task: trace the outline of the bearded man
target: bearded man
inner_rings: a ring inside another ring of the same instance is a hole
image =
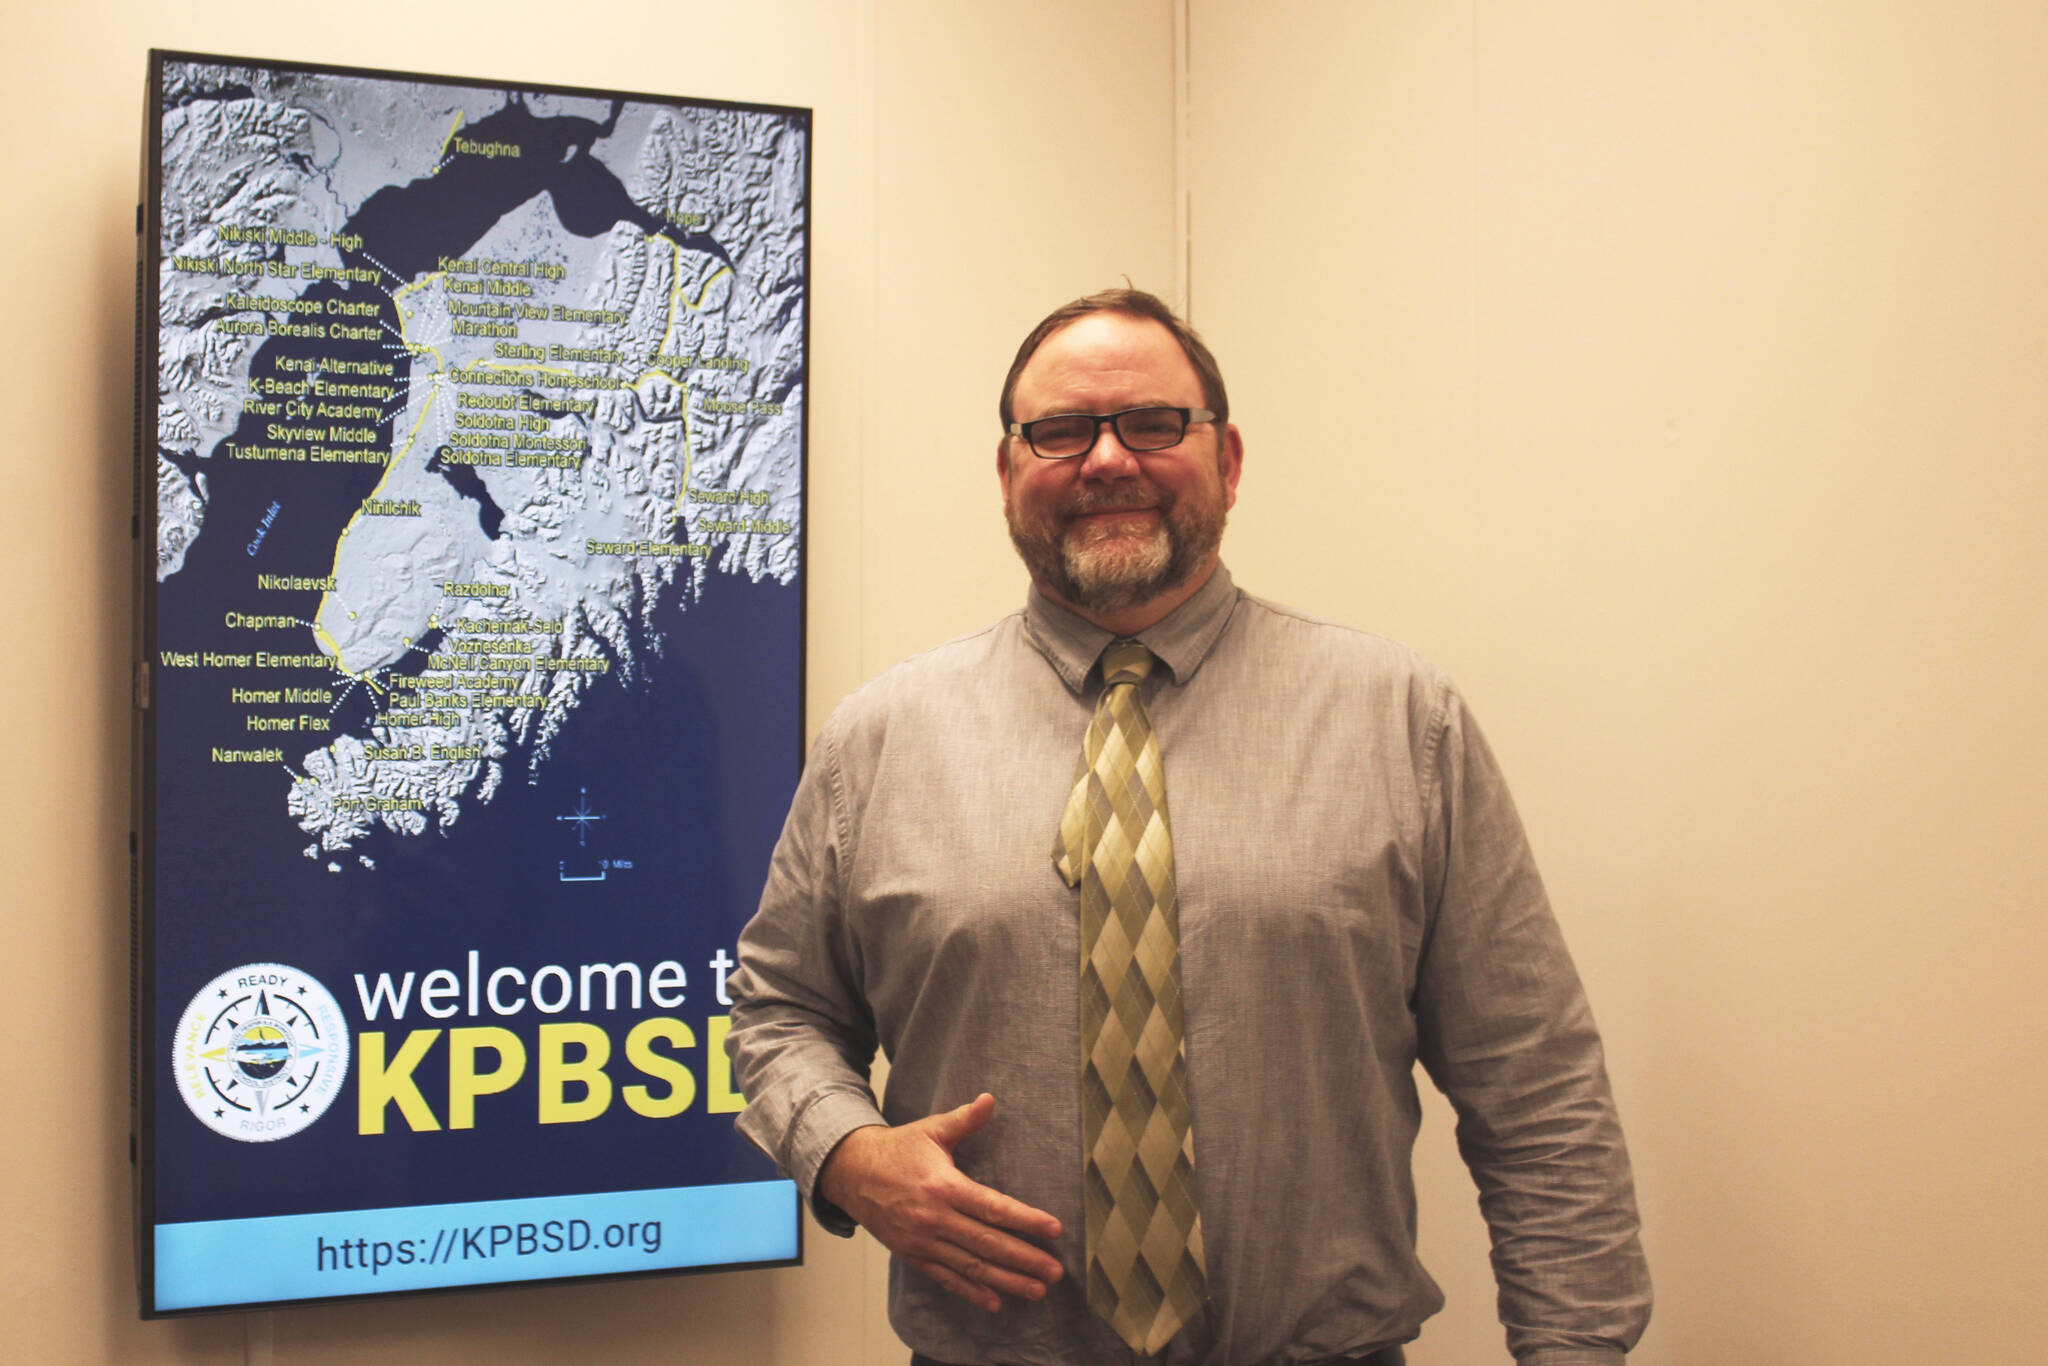
[[[1140,1361],[1185,1366],[1394,1365],[1443,1298],[1417,1258],[1410,1155],[1418,1124],[1417,1061],[1450,1098],[1489,1225],[1509,1350],[1523,1366],[1617,1363],[1647,1323],[1649,1297],[1629,1168],[1591,1016],[1492,756],[1450,680],[1401,646],[1254,598],[1235,587],[1218,554],[1244,457],[1219,369],[1202,340],[1153,295],[1122,289],[1079,299],[1048,316],[1022,344],[1003,387],[997,470],[1011,536],[1033,580],[1022,612],[896,667],[843,702],[818,737],[741,952],[729,1049],[749,1103],[738,1123],[796,1181],[822,1225],[843,1235],[862,1225],[891,1250],[891,1320],[919,1366],[1033,1366]],[[878,1107],[868,1072],[878,1045],[892,1061],[887,1097]]]

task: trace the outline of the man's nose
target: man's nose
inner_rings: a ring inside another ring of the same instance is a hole
[[[1137,458],[1123,442],[1117,432],[1115,422],[1102,422],[1098,426],[1094,443],[1080,458],[1080,477],[1098,480],[1115,480],[1136,477],[1139,467]]]

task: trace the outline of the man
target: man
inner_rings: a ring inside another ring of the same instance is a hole
[[[1244,456],[1208,349],[1156,297],[1124,289],[1058,309],[1025,340],[1004,387],[996,467],[1011,535],[1034,584],[1023,612],[890,670],[840,706],[817,740],[741,953],[730,1046],[749,1104],[739,1125],[795,1179],[828,1230],[864,1226],[891,1250],[891,1319],[920,1362],[1005,1366],[1152,1361],[1194,1366],[1398,1361],[1442,1296],[1417,1260],[1410,1154],[1420,1115],[1412,1068],[1419,1059],[1459,1109],[1458,1135],[1490,1225],[1509,1346],[1523,1366],[1616,1363],[1641,1333],[1650,1304],[1630,1176],[1592,1021],[1493,759],[1448,679],[1401,647],[1246,596],[1219,563],[1219,543]],[[893,1063],[880,1110],[866,1079],[878,1043]]]

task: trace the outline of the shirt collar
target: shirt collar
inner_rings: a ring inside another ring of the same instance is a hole
[[[1155,624],[1136,636],[1165,666],[1177,686],[1188,682],[1223,633],[1241,596],[1226,567],[1219,563],[1203,587]],[[1049,599],[1035,584],[1029,591],[1023,616],[1027,635],[1072,692],[1082,693],[1103,649],[1117,637]]]

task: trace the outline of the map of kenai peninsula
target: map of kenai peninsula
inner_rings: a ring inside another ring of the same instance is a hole
[[[179,727],[202,729],[203,765],[222,780],[254,783],[298,831],[293,848],[332,873],[374,864],[369,840],[446,834],[510,783],[531,783],[571,745],[598,690],[630,686],[670,649],[661,624],[729,592],[760,590],[800,633],[809,141],[804,111],[547,93],[318,72],[171,62],[160,87],[155,453],[158,678],[181,683]]]

